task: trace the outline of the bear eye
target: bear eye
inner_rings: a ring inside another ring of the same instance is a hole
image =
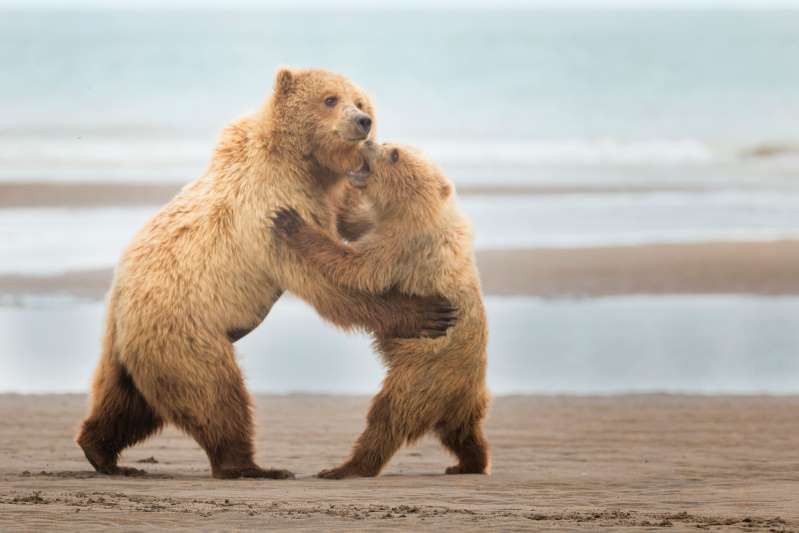
[[[329,96],[325,98],[324,102],[326,106],[331,108],[336,106],[338,99],[336,96]]]
[[[396,163],[399,159],[399,152],[397,149],[393,149],[391,152],[390,157],[392,163]]]
[[[363,108],[363,103],[361,101],[357,101],[359,102],[356,102],[356,107],[360,110],[364,109]]]

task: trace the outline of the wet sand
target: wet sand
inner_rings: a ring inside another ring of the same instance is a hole
[[[0,182],[0,208],[45,207],[63,207],[76,208],[118,206],[162,205],[170,200],[180,189],[182,185],[175,183],[117,183],[107,182],[85,183],[23,182]],[[458,195],[516,195],[520,194],[539,195],[580,194],[648,193],[657,192],[700,192],[714,189],[704,186],[672,184],[665,182],[638,186],[634,185],[601,185],[597,186],[585,184],[571,185],[496,184],[490,185],[462,184],[457,187]]]
[[[147,205],[159,206],[170,200],[180,190],[181,184],[72,183],[36,182],[9,182],[0,184],[0,208],[47,207],[60,207],[75,208],[120,206],[125,207]]]
[[[534,195],[538,196],[623,194],[684,193],[710,193],[730,190],[730,186],[724,183],[685,181],[674,182],[674,175],[689,174],[696,171],[690,167],[674,169],[671,165],[665,169],[650,167],[611,167],[603,169],[610,173],[605,181],[597,184],[583,181],[574,182],[569,180],[574,176],[585,174],[585,167],[540,166],[537,170],[542,180],[551,179],[552,183],[518,183],[498,181],[494,183],[458,183],[457,190],[458,196]],[[157,206],[165,204],[180,190],[184,183],[174,182],[154,182],[150,175],[146,181],[115,181],[65,182],[40,180],[0,182],[0,208],[57,207],[78,208],[120,206]],[[760,174],[782,179],[782,190],[796,192],[799,188],[790,184],[796,173],[793,167],[782,169],[778,167],[758,167]],[[725,165],[716,169],[727,178],[740,175],[747,175],[748,170],[740,165]],[[653,179],[646,183],[630,183],[628,179],[616,182],[610,177],[637,175],[644,172]],[[756,184],[736,183],[732,190],[759,190]],[[603,168],[593,168],[592,175],[602,174]],[[564,179],[555,179],[558,175]]]
[[[799,241],[779,241],[775,242],[718,242],[589,247],[581,248],[554,248],[507,250],[481,250],[476,253],[485,293],[491,295],[557,297],[589,297],[634,294],[761,294],[766,295],[799,294]],[[42,276],[20,274],[0,275],[0,295],[46,294],[59,293],[91,299],[101,299],[110,285],[112,270],[108,268]]]
[[[634,294],[761,294],[766,295],[799,294],[799,241],[776,241],[772,242],[711,242],[537,249],[480,251],[477,256],[485,293],[498,295],[571,296],[600,296]]]
[[[83,395],[1,396],[0,401],[0,530],[100,530],[113,526],[125,528],[243,529],[296,528],[319,530],[380,529],[390,530],[557,529],[689,529],[786,531],[799,529],[799,397],[717,397],[653,395],[602,397],[513,396],[495,399],[486,428],[493,450],[493,473],[489,476],[445,476],[442,470],[453,461],[431,437],[399,453],[380,478],[337,481],[319,480],[311,475],[341,459],[362,427],[368,399],[363,397],[297,395],[256,397],[258,459],[262,464],[289,468],[298,475],[295,481],[211,480],[205,456],[192,440],[171,429],[124,454],[122,463],[147,469],[148,474],[140,479],[94,475],[72,439],[87,402]]]

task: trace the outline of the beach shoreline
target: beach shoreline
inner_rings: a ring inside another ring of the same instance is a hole
[[[501,296],[566,297],[594,297],[624,295],[711,294],[799,295],[799,241],[719,242],[672,243],[564,248],[549,248],[478,250],[476,255],[485,294]],[[109,287],[113,273],[112,267],[44,275],[16,274],[0,274],[0,295],[13,296],[58,294],[95,300],[101,300]]]
[[[87,406],[85,395],[24,395],[0,394],[0,428],[5,458],[0,467],[0,527],[5,528],[49,530],[66,527],[88,531],[116,527],[232,529],[285,528],[337,530],[365,529],[462,530],[484,529],[673,528],[782,531],[799,528],[799,473],[796,468],[799,439],[799,396],[692,396],[664,395],[580,396],[505,396],[494,399],[485,428],[493,450],[491,476],[446,476],[442,470],[453,461],[432,437],[425,437],[417,446],[401,449],[380,478],[331,481],[316,479],[313,474],[342,460],[363,425],[369,398],[363,396],[291,395],[256,395],[257,459],[263,464],[294,470],[296,481],[212,480],[204,454],[193,441],[172,429],[124,453],[121,463],[147,469],[147,476],[134,478],[100,476],[93,472],[72,439]]]
[[[0,209],[57,207],[62,208],[77,208],[151,206],[163,205],[173,198],[187,182],[154,182],[150,180],[125,182],[103,181],[80,182],[40,180],[36,181],[0,181]],[[671,183],[665,178],[655,183],[637,184],[622,181],[605,183],[465,183],[456,185],[458,196],[516,196],[521,195],[542,196],[575,195],[653,194],[660,193],[711,193],[729,190],[762,190],[756,187],[739,184],[735,186],[704,183]],[[793,192],[797,189],[783,186],[786,191]]]

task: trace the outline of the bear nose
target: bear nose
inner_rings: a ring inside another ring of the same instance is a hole
[[[361,130],[362,130],[364,134],[368,134],[371,128],[372,120],[369,116],[363,115],[357,118],[356,122]]]

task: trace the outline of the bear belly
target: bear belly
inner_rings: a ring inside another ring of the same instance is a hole
[[[277,289],[272,295],[272,296],[259,310],[256,315],[254,320],[246,325],[242,326],[235,326],[228,329],[226,333],[228,338],[231,343],[234,343],[247,335],[261,324],[268,314],[274,304],[280,297],[283,293],[283,289]]]

